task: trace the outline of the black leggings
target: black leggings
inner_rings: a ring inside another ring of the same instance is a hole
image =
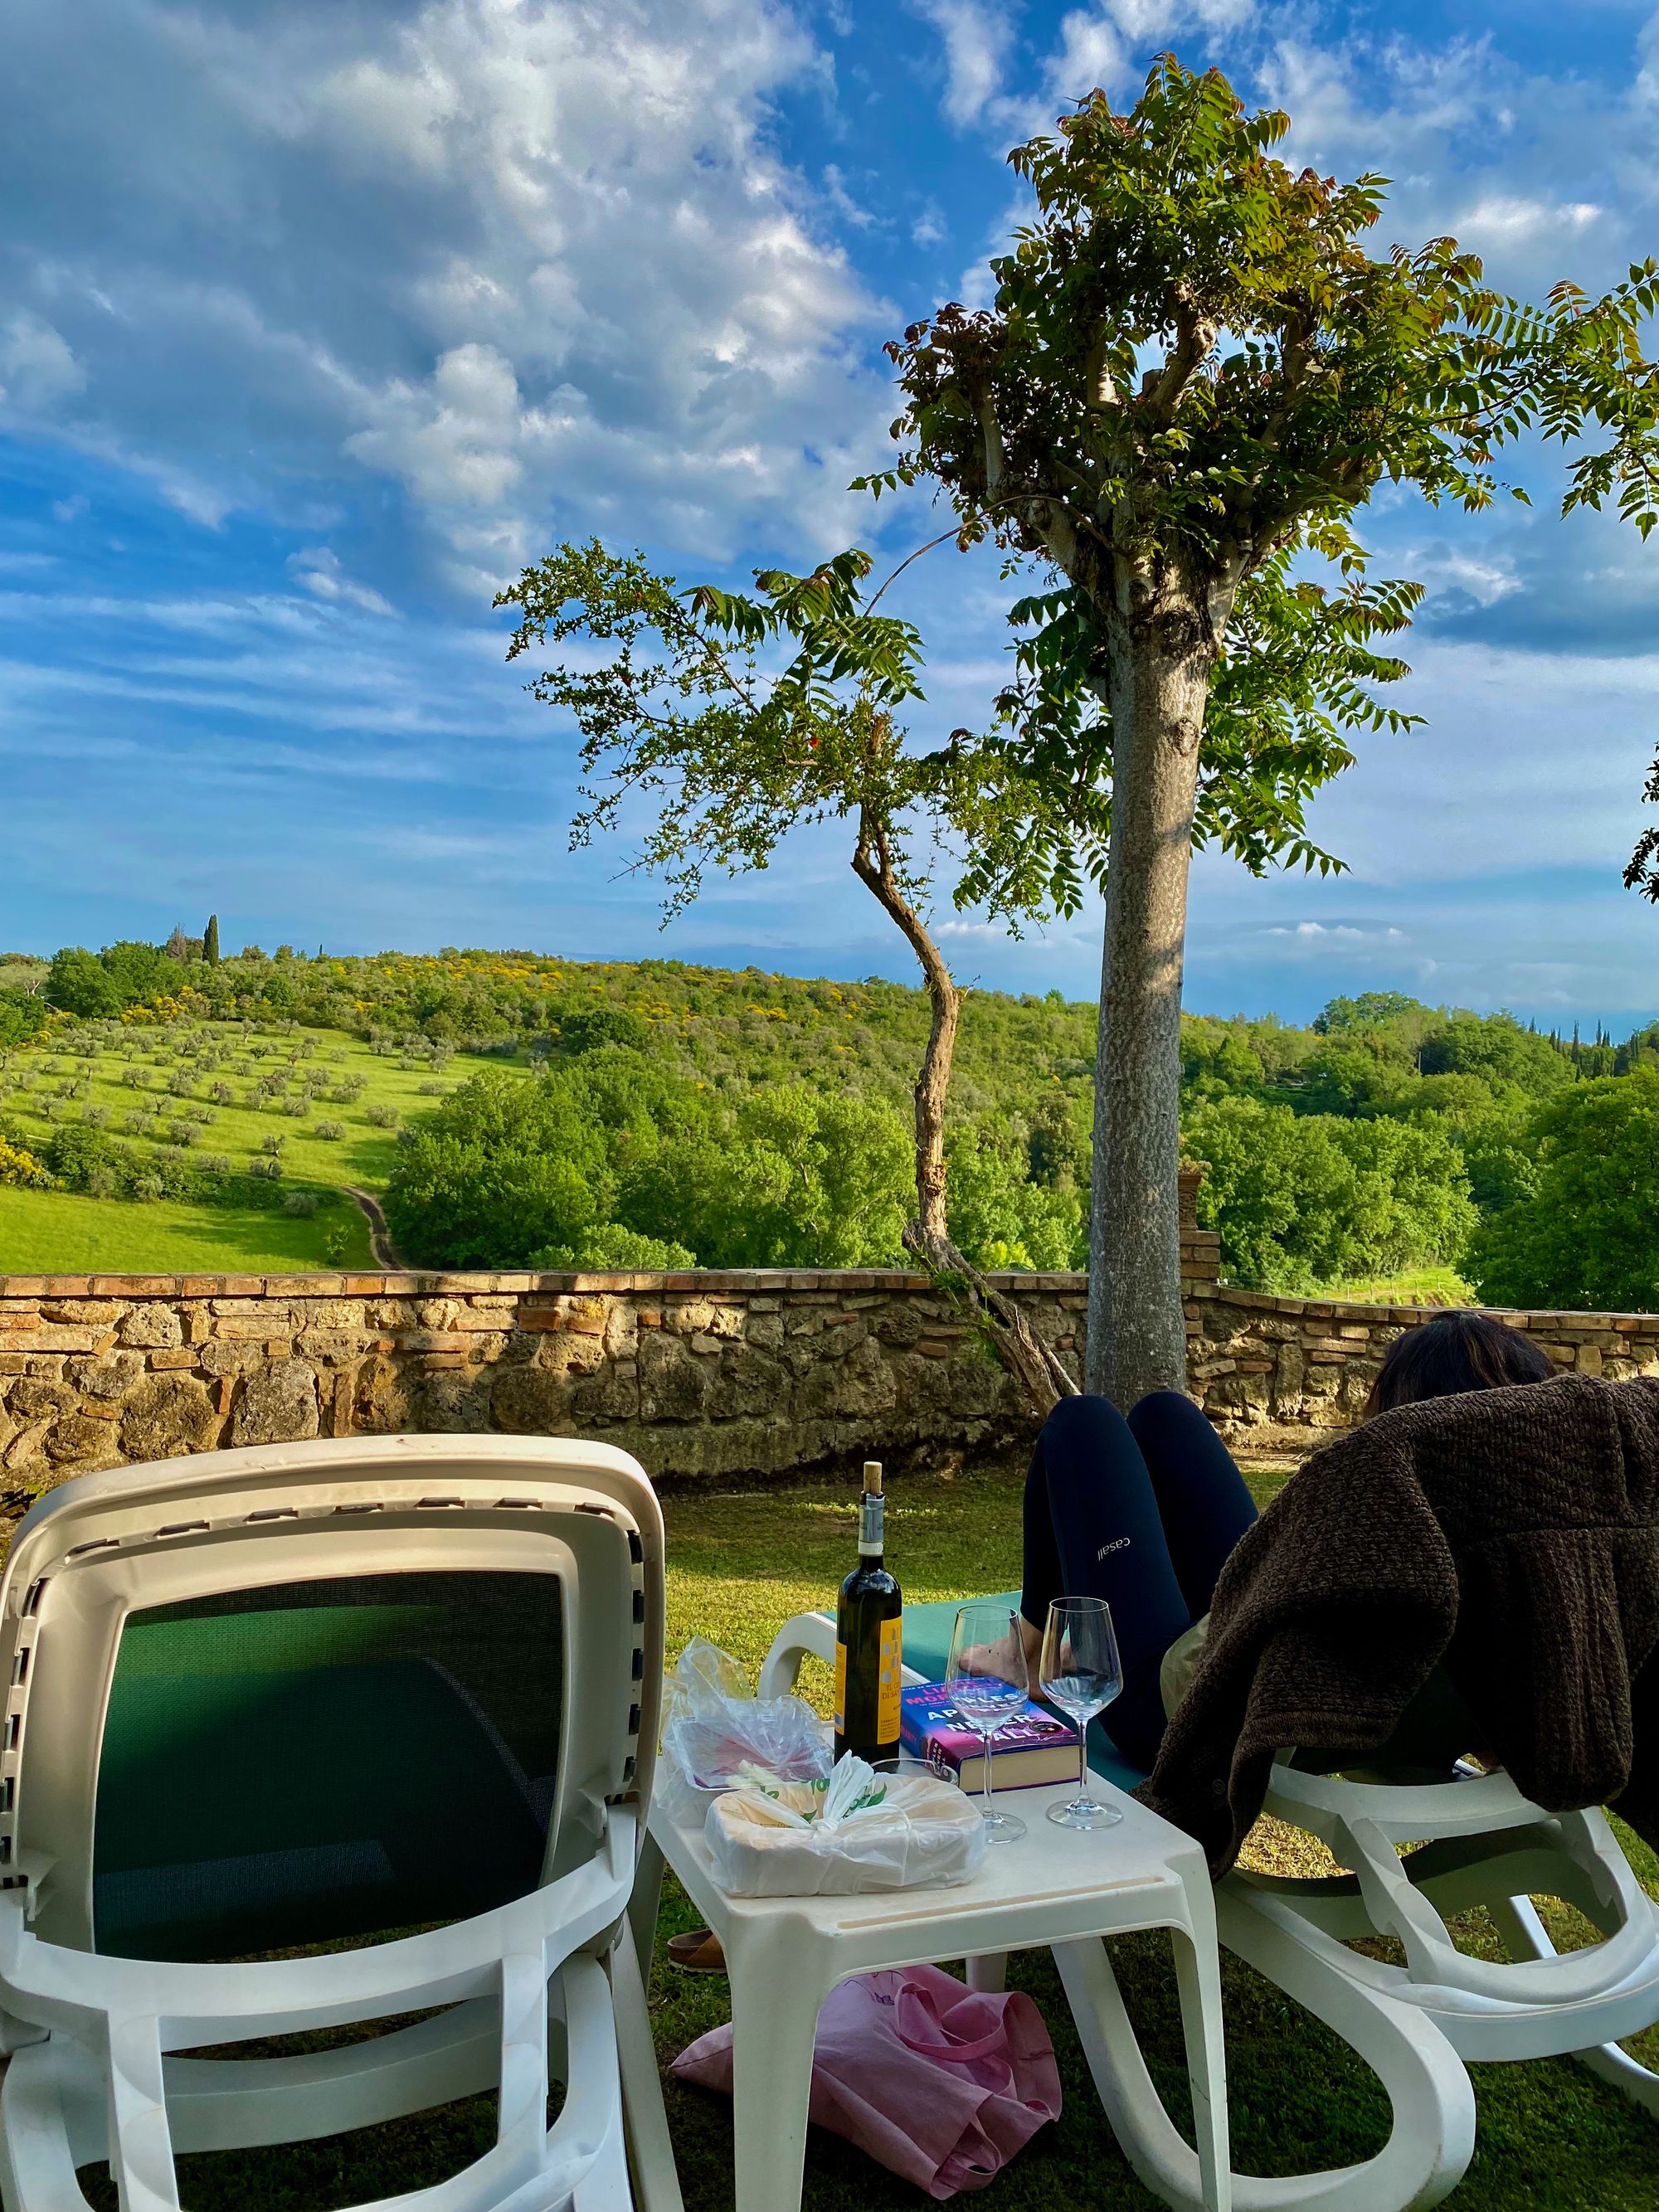
[[[1097,1595],[1110,1605],[1123,1665],[1124,1687],[1103,1722],[1125,1758],[1150,1770],[1165,1727],[1158,1674],[1164,1654],[1190,1625],[1208,1611],[1221,1566],[1257,1513],[1243,1477],[1202,1411],[1181,1393],[1158,1392],[1142,1399],[1126,1419],[1103,1397],[1081,1396],[1063,1400],[1050,1414],[1037,1440],[1024,1492],[1023,1616],[1040,1632],[1052,1599],[1063,1595]]]

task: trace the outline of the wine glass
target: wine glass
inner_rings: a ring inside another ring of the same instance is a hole
[[[1103,1599],[1058,1598],[1050,1602],[1038,1667],[1042,1693],[1073,1721],[1079,1736],[1079,1780],[1077,1797],[1048,1810],[1050,1821],[1069,1827],[1088,1829],[1113,1826],[1122,1818],[1121,1811],[1089,1796],[1086,1733],[1089,1722],[1119,1694],[1122,1687],[1121,1665],[1109,1607]]]
[[[983,1741],[985,1766],[981,1808],[988,1841],[1015,1841],[1026,1833],[1024,1821],[994,1807],[993,1738],[1025,1705],[1030,1688],[1018,1615],[1005,1604],[979,1603],[962,1606],[956,1617],[946,1672],[955,1715],[963,1725]]]

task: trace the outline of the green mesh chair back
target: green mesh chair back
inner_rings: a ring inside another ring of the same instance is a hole
[[[93,1856],[94,1946],[103,1954],[179,1960],[233,1958],[471,1917],[521,1896],[541,1880],[558,1771],[562,1715],[563,1607],[556,1573],[464,1571],[362,1574],[216,1595],[130,1613],[120,1632],[97,1774]]]

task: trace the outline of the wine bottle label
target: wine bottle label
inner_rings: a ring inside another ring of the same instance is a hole
[[[881,1623],[878,1711],[878,1740],[884,1744],[896,1742],[899,1735],[902,1678],[902,1620],[896,1618]]]
[[[844,1735],[846,1723],[846,1698],[848,1671],[848,1652],[846,1644],[838,1638],[836,1648],[834,1696],[834,1729],[838,1735]]]
[[[884,1550],[884,1499],[883,1496],[865,1494],[860,1500],[859,1550],[861,1556],[880,1556]]]

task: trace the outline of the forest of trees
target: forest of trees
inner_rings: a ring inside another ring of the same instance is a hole
[[[457,1265],[873,1265],[896,1261],[909,1194],[908,1098],[929,1018],[921,993],[875,978],[854,984],[657,961],[605,963],[477,951],[356,957],[252,948],[215,963],[188,939],[173,951],[136,943],[0,962],[0,1046],[20,1043],[67,1018],[104,1019],[140,1008],[193,1018],[289,1021],[390,1042],[415,1037],[501,1057],[407,1127],[386,1200],[399,1243],[422,1261]],[[1659,1307],[1659,1024],[1623,1039],[1541,1033],[1509,1016],[1431,1007],[1395,993],[1337,999],[1306,1029],[1268,1018],[1183,1017],[1182,1144],[1205,1167],[1200,1218],[1221,1232],[1224,1272],[1233,1282],[1289,1292],[1443,1268],[1491,1303],[1645,1310]],[[1085,1251],[1095,1009],[1048,995],[970,994],[964,1012],[948,1141],[951,1229],[965,1252],[984,1267],[1075,1267]]]

